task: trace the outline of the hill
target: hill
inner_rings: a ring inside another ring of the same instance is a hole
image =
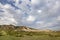
[[[0,25],[0,40],[60,40],[60,31],[56,31],[48,30],[40,30],[28,27],[24,26],[20,26],[8,25]]]
[[[46,30],[38,30],[38,29],[34,29],[34,28],[26,27],[26,26],[14,26],[14,25],[0,25],[0,30],[15,30],[15,31],[28,31],[28,32],[53,32],[52,30],[48,30],[47,28]],[[60,31],[57,31],[57,32],[60,32]],[[56,32],[56,31],[55,31]]]
[[[0,25],[0,30],[12,30],[19,31],[23,31],[34,32],[42,32],[40,31],[48,32],[52,32],[52,30],[40,30],[32,28],[31,28],[24,26],[20,26],[8,25]]]

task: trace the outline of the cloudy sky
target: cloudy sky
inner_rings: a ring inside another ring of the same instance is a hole
[[[42,29],[49,29],[56,30],[60,30],[60,0],[0,0],[0,25],[5,24],[9,24],[7,25],[11,24],[16,25],[21,25],[28,26],[33,28]]]

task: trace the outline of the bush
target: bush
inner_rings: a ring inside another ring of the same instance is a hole
[[[8,34],[4,31],[0,31],[0,36],[4,36]]]
[[[17,33],[16,37],[24,37],[24,35],[18,34]]]

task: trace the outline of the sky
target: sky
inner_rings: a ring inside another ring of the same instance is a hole
[[[60,30],[60,0],[0,0],[0,25],[7,25],[11,24],[21,26],[26,26],[38,29],[47,29],[56,30]]]

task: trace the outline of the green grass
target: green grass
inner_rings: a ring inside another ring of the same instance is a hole
[[[47,35],[42,35],[44,36],[27,36],[21,37],[9,36],[0,36],[0,40],[60,40],[60,37],[51,37]]]
[[[44,32],[43,30],[42,32],[26,32],[26,31],[21,30],[22,28],[19,27],[16,27],[12,25],[0,25],[0,40],[60,40],[60,31],[50,31],[50,32]],[[35,29],[32,29],[32,30],[35,30]],[[24,26],[23,27],[25,28]],[[31,29],[31,28],[30,29]],[[16,31],[17,30],[17,31]]]
[[[60,40],[60,32],[31,32],[19,31],[12,31],[14,30],[10,31],[6,31],[2,30],[4,31],[0,31],[0,40]]]

